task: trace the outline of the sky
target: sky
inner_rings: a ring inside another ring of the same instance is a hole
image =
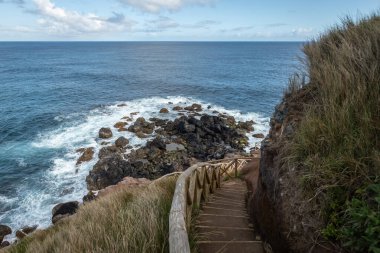
[[[348,15],[356,18],[367,15],[380,10],[380,0],[249,0],[0,0],[0,41],[303,41],[312,39]]]

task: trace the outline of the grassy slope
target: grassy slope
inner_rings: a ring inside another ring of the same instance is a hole
[[[380,18],[378,14],[355,22],[349,19],[344,20],[342,25],[332,29],[317,40],[307,43],[304,48],[307,59],[308,77],[310,81],[306,86],[299,78],[292,79],[290,90],[295,90],[295,87],[304,86],[313,97],[313,102],[306,110],[305,115],[295,136],[291,141],[286,159],[290,165],[298,167],[301,175],[300,180],[303,184],[306,195],[316,198],[321,207],[322,213],[326,226],[322,233],[325,237],[342,244],[347,249],[354,252],[380,252],[380,90]]]
[[[14,253],[29,252],[56,252],[60,252],[64,253],[69,252],[89,252],[94,253],[99,252],[168,252],[168,218],[175,186],[176,177],[168,177],[157,181],[145,187],[128,189],[108,195],[98,200],[85,205],[80,208],[76,215],[44,231],[38,231],[31,236],[23,240],[18,244],[8,251]]]

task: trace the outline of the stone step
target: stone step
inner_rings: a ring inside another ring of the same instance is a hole
[[[238,210],[223,208],[217,208],[208,206],[204,206],[201,211],[202,214],[209,214],[224,215],[241,216],[246,216],[247,214],[248,213],[244,210]]]
[[[197,244],[198,248],[197,252],[200,253],[264,253],[263,247],[261,242],[259,241],[216,241],[218,242],[212,241],[199,241]]]
[[[197,220],[196,225],[208,226],[229,227],[244,227],[246,228],[253,225],[251,225],[247,216],[236,216],[224,215],[220,215],[210,214],[212,215],[204,214],[200,214]]]
[[[250,228],[245,228],[225,227],[203,226],[197,226],[196,229],[198,233],[196,234],[199,236],[198,240],[201,241],[250,241],[254,239],[254,230]]]

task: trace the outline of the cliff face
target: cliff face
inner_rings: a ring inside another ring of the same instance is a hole
[[[290,168],[284,159],[288,141],[293,138],[299,122],[302,118],[305,105],[311,100],[311,93],[302,88],[301,90],[285,95],[281,104],[277,106],[275,111],[271,120],[271,128],[269,134],[262,143],[259,173],[256,191],[253,192],[252,200],[249,205],[251,215],[264,240],[270,244],[274,252],[329,252],[336,251],[319,237],[316,232],[323,226],[322,218],[320,217],[318,208],[312,200],[307,200],[302,193],[302,188],[297,176],[297,172],[294,168]]]

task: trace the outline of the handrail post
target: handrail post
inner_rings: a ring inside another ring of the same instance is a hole
[[[235,166],[234,170],[235,178],[239,177],[238,176],[238,159],[235,159]]]

